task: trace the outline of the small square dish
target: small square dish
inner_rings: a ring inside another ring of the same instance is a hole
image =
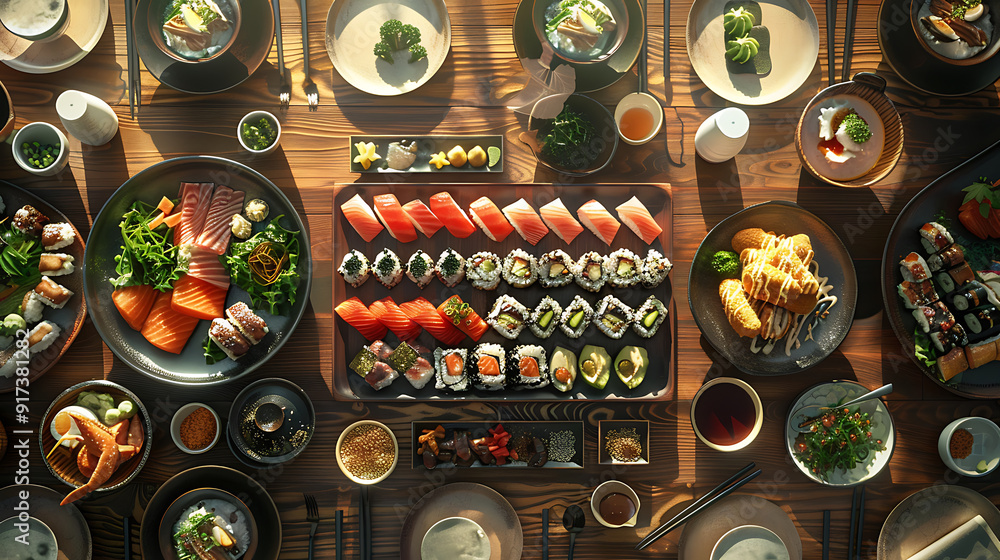
[[[600,420],[598,427],[599,434],[598,441],[599,464],[604,465],[629,464],[635,465],[649,464],[650,460],[649,433],[649,420]]]

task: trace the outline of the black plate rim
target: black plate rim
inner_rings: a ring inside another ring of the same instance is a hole
[[[255,552],[260,540],[260,536],[255,518],[247,505],[232,493],[218,488],[203,487],[190,490],[180,495],[164,510],[158,525],[158,542],[160,546],[160,551],[166,556],[165,550],[173,550],[170,546],[163,543],[164,531],[168,531],[171,526],[164,527],[169,514],[178,514],[183,512],[188,506],[181,508],[180,504],[183,499],[189,499],[196,496],[211,495],[217,499],[228,499],[224,497],[218,498],[219,493],[237,501],[234,505],[237,510],[241,510],[248,518],[253,527],[250,541]],[[169,531],[166,536],[171,537]]]
[[[233,400],[229,411],[227,433],[227,440],[231,449],[235,455],[250,466],[262,465],[264,469],[273,465],[285,463],[295,458],[305,450],[315,433],[317,417],[315,407],[308,394],[297,384],[284,378],[272,377],[270,378],[263,378],[252,383],[243,389],[239,393]],[[239,411],[248,401],[248,396],[256,390],[266,385],[282,386],[296,393],[303,400],[307,407],[310,419],[309,426],[309,432],[304,442],[290,453],[275,457],[266,457],[267,461],[260,461],[246,455],[240,448],[241,442],[237,441],[238,429],[237,423],[232,420],[238,417]]]

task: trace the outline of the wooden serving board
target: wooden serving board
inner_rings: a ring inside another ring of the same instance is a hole
[[[574,260],[592,249],[606,255],[619,248],[628,248],[644,258],[649,249],[655,249],[672,260],[672,219],[671,188],[669,184],[635,185],[602,185],[580,184],[558,185],[451,184],[421,185],[352,184],[335,186],[333,198],[333,305],[356,296],[366,305],[389,295],[397,304],[423,296],[436,306],[455,293],[485,319],[496,299],[507,293],[531,309],[547,294],[565,307],[578,294],[593,305],[606,294],[613,294],[635,310],[650,295],[656,295],[669,310],[669,315],[653,338],[643,339],[630,330],[619,340],[611,339],[592,326],[576,341],[558,331],[547,339],[538,339],[526,328],[516,341],[507,340],[491,328],[478,342],[496,342],[508,350],[521,343],[542,345],[548,357],[556,346],[563,346],[578,354],[587,343],[604,347],[613,359],[625,345],[645,346],[651,361],[643,383],[629,390],[614,373],[603,390],[589,386],[579,374],[571,391],[564,393],[550,387],[534,390],[469,391],[457,393],[435,390],[433,381],[418,391],[402,376],[383,390],[377,392],[347,366],[368,340],[334,313],[333,322],[334,396],[339,400],[441,400],[546,401],[613,399],[668,399],[674,394],[676,363],[676,316],[670,277],[656,288],[614,289],[607,285],[598,293],[590,293],[574,283],[564,287],[547,289],[536,285],[521,289],[502,283],[493,291],[477,291],[467,280],[450,289],[436,279],[422,291],[406,277],[392,289],[387,289],[372,278],[358,288],[350,287],[336,271],[347,252],[355,248],[372,260],[384,247],[394,251],[404,264],[418,248],[436,260],[449,246],[466,258],[483,249],[497,254],[500,260],[516,247],[536,256],[561,248]],[[419,233],[416,242],[401,244],[384,231],[367,244],[339,211],[341,204],[357,194],[370,205],[375,195],[392,192],[402,204],[418,198],[428,203],[431,196],[442,191],[447,191],[465,209],[480,196],[488,195],[500,209],[524,197],[536,210],[558,196],[573,214],[586,202],[595,198],[617,217],[615,207],[635,196],[641,200],[664,231],[650,246],[622,224],[610,247],[586,229],[569,245],[550,231],[534,248],[513,231],[503,242],[494,242],[479,230],[464,240],[452,236],[444,227],[429,239]],[[439,345],[426,331],[416,341],[432,350]],[[400,342],[389,332],[385,342],[394,347]],[[460,346],[471,349],[477,344],[467,337]]]
[[[516,462],[508,462],[503,465],[484,465],[477,461],[470,467],[456,467],[453,462],[439,463],[436,468],[448,469],[455,468],[552,469],[580,469],[584,467],[585,436],[584,423],[580,421],[520,421],[486,422],[478,421],[462,422],[458,421],[440,422],[419,421],[411,423],[412,469],[426,470],[422,457],[415,452],[422,446],[417,439],[427,430],[433,430],[439,425],[445,428],[447,436],[451,436],[453,431],[465,431],[470,433],[470,440],[490,436],[489,430],[500,425],[514,437],[520,434],[540,438],[547,443],[548,439],[557,432],[568,431],[572,433],[575,439],[574,447],[575,454],[571,462],[557,462],[550,459],[541,467],[529,467],[526,462],[527,456]]]

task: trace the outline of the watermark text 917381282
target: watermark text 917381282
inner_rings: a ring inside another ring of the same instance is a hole
[[[29,408],[30,388],[29,374],[30,370],[30,357],[28,331],[20,328],[15,335],[17,337],[14,354],[8,359],[15,361],[15,385],[13,409],[16,426],[12,431],[12,449],[17,457],[13,483],[19,486],[30,485],[31,459],[31,437],[34,431],[29,424],[30,420]],[[0,551],[15,550],[14,547],[30,546],[29,537],[30,507],[30,491],[26,487],[18,490],[18,500],[13,512],[15,532],[8,534],[12,540],[8,542],[0,542]]]

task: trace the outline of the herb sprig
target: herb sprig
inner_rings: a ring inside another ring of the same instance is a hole
[[[111,281],[112,285],[117,288],[135,285],[148,285],[161,292],[171,289],[183,271],[178,266],[178,249],[173,244],[173,229],[162,224],[151,230],[148,224],[159,212],[156,208],[140,201],[136,201],[128,212],[124,214],[120,223],[123,244],[121,245],[122,253],[115,257],[116,263],[115,269],[119,276]]]

